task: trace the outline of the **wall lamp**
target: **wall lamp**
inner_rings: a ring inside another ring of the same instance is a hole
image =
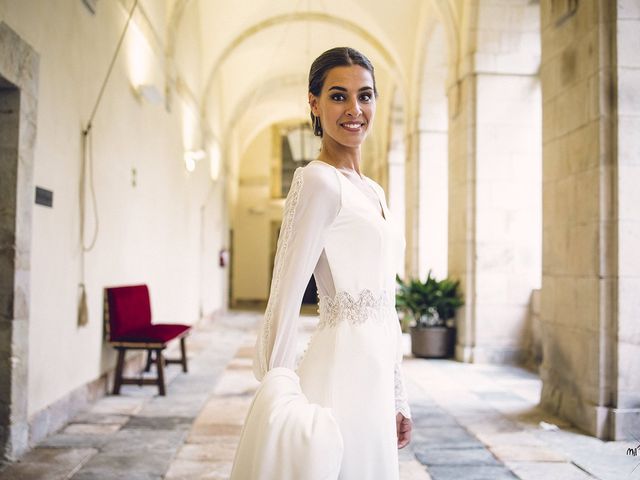
[[[206,152],[201,149],[197,150],[191,150],[185,151],[184,156],[184,160],[187,171],[192,172],[194,171],[196,166],[197,162],[205,158],[206,158]]]

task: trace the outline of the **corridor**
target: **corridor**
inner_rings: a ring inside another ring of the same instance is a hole
[[[190,352],[190,370],[188,374],[179,373],[179,367],[169,366],[168,392],[166,397],[157,396],[155,387],[124,386],[121,396],[106,396],[78,415],[60,431],[47,438],[18,462],[0,472],[0,480],[111,480],[188,480],[228,478],[242,423],[257,384],[251,371],[255,331],[260,314],[232,311],[198,327],[188,340]],[[518,367],[466,364],[445,360],[422,360],[406,355],[404,367],[414,419],[413,442],[401,452],[401,480],[496,480],[520,478],[525,480],[640,479],[640,458],[627,454],[627,449],[638,447],[630,442],[604,442],[579,432],[561,420],[537,409],[541,384],[536,375]],[[299,348],[303,350],[318,318],[305,315]]]

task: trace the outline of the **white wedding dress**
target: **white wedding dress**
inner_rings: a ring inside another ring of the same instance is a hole
[[[276,256],[269,300],[257,341],[254,371],[259,381],[270,371],[281,366],[298,372],[302,391],[310,403],[325,407],[332,413],[343,439],[343,453],[338,478],[342,480],[397,480],[399,476],[396,425],[396,412],[411,418],[400,371],[402,356],[401,333],[395,306],[395,274],[404,254],[404,241],[402,233],[389,214],[382,187],[364,176],[366,192],[333,166],[316,159],[306,166],[296,169],[286,203]],[[313,272],[319,292],[319,323],[300,362],[296,364],[299,313],[303,293]],[[277,446],[265,461],[279,464],[297,461],[286,452],[279,456]],[[277,442],[263,427],[250,434],[264,437],[242,440],[256,443]],[[272,465],[254,465],[253,471],[283,472]],[[305,480],[290,478],[282,473],[272,474],[275,480]],[[252,474],[250,479],[267,477]],[[308,478],[318,478],[309,472]]]

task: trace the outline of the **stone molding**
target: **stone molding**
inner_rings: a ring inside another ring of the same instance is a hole
[[[0,445],[2,452],[2,461],[16,458],[28,448],[28,347],[30,288],[30,269],[33,193],[33,173],[39,70],[39,55],[4,22],[0,22],[0,77],[15,88],[18,98],[15,106],[19,113],[8,131],[3,132],[3,142],[9,146],[2,145],[3,169],[0,173],[9,187],[9,195],[4,195],[0,203],[0,210],[2,214],[0,254],[7,276],[0,284],[0,366]],[[9,110],[2,115],[10,115],[15,112]]]

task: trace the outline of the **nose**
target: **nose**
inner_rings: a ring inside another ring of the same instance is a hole
[[[362,112],[362,110],[357,99],[353,98],[349,103],[347,106],[347,110],[346,113],[347,115],[355,118],[359,116]]]

